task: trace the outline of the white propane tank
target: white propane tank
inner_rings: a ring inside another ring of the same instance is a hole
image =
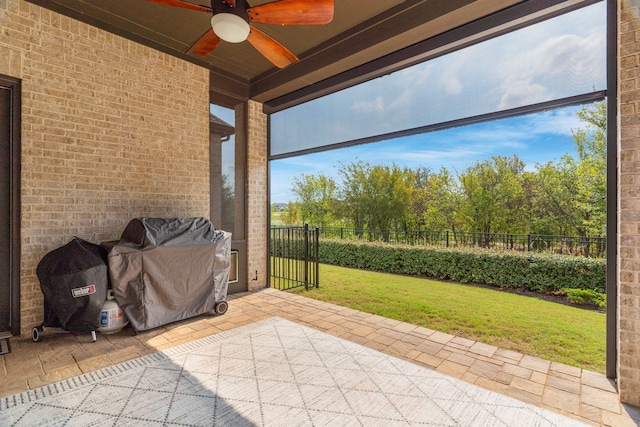
[[[122,330],[128,323],[122,311],[114,298],[113,291],[112,289],[107,289],[107,299],[103,305],[100,316],[100,326],[97,330],[104,334],[113,334]]]

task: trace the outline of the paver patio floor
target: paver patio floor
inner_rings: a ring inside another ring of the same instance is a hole
[[[105,367],[270,317],[277,316],[427,367],[487,389],[539,406],[594,425],[611,426],[636,426],[640,417],[640,410],[620,404],[614,383],[603,375],[507,350],[444,333],[292,294],[271,289],[265,289],[260,291],[229,295],[229,311],[223,316],[200,316],[137,334],[129,327],[116,334],[108,335],[99,334],[96,343],[91,342],[90,335],[78,336],[46,328],[44,340],[36,343],[29,339],[11,339],[11,353],[0,357],[0,397],[11,395]]]

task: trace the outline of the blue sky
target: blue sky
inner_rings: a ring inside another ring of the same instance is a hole
[[[606,88],[606,72],[605,61],[606,9],[603,1],[595,4],[476,45],[275,114],[271,116],[271,155],[347,141],[563,98]],[[394,164],[411,167],[424,166],[436,170],[446,167],[453,173],[462,171],[476,162],[497,155],[518,155],[531,171],[537,164],[559,159],[564,153],[575,154],[570,131],[582,127],[574,113],[581,107],[569,107],[563,109],[447,130],[297,157],[271,161],[271,203],[286,202],[294,199],[290,189],[293,178],[302,174],[320,173],[337,178],[338,161],[348,162],[358,159],[374,164]],[[234,119],[219,116],[230,122]]]

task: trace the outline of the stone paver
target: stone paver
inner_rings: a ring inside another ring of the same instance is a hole
[[[457,363],[461,365],[467,366],[467,367],[472,365],[473,364],[475,360],[473,357],[462,354],[453,353],[448,359],[449,361]]]
[[[528,355],[524,355],[520,361],[519,366],[527,368],[536,371],[541,372],[546,374],[548,371],[551,364],[549,361]]]
[[[429,337],[431,341],[437,342],[438,343],[445,344],[455,338],[455,336],[437,331],[434,333]]]
[[[549,369],[551,374],[563,374],[569,376],[576,377],[580,377],[582,373],[581,369],[577,367],[565,365],[556,362],[552,362]]]
[[[468,367],[448,360],[444,360],[436,369],[436,371],[455,378],[460,378],[466,374]]]
[[[425,340],[416,347],[417,350],[421,352],[433,355],[435,355],[445,347],[442,344],[428,340]]]
[[[502,394],[575,418],[592,425],[609,426],[637,426],[640,419],[640,409],[620,405],[615,383],[600,374],[530,356],[426,328],[417,326],[271,289],[229,296],[229,311],[223,316],[201,316],[136,334],[130,327],[117,334],[99,335],[95,344],[86,336],[75,336],[65,333],[47,332],[43,341],[35,344],[31,339],[11,339],[12,353],[0,357],[0,397],[11,395],[104,367],[273,316],[278,316],[413,362]]]
[[[473,353],[487,357],[491,357],[495,354],[498,349],[497,347],[479,342],[475,342],[470,348],[469,351]]]
[[[385,353],[406,358],[405,356],[409,354],[415,347],[415,346],[408,342],[400,340],[398,340],[389,346],[384,350]]]
[[[542,396],[543,392],[545,388],[543,384],[537,383],[533,381],[517,377],[514,377],[510,385],[520,390],[525,391],[534,395],[538,396]]]
[[[422,353],[417,356],[414,360],[421,364],[421,365],[430,367],[434,369],[438,367],[443,361],[444,360],[440,358],[426,353]]]
[[[498,349],[494,355],[493,357],[499,360],[503,360],[504,361],[517,363],[522,359],[523,355],[519,353],[509,350],[502,349]]]
[[[580,401],[579,394],[572,393],[550,387],[545,387],[542,403],[546,405],[554,408],[569,412],[576,415],[580,415]]]
[[[620,413],[620,406],[617,394],[609,392],[605,392],[599,389],[584,385],[581,388],[581,399],[583,403],[616,413]]]
[[[585,404],[581,404],[581,416],[587,420],[593,422],[600,423],[601,419],[601,409]]]
[[[611,392],[615,392],[616,390],[614,382],[599,374],[587,371],[583,371],[581,379],[583,384],[595,388],[602,390]]]
[[[553,388],[561,390],[578,395],[580,394],[580,389],[581,385],[578,380],[569,380],[564,378],[551,375],[548,375],[546,385]]]
[[[480,360],[476,360],[470,367],[469,372],[484,378],[494,381],[501,369],[498,365]]]
[[[507,363],[503,367],[503,372],[515,376],[522,378],[527,379],[531,378],[533,371],[530,369],[515,365]]]

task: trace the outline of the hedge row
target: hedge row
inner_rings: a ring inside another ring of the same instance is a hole
[[[555,292],[565,288],[593,290],[600,293],[605,293],[606,283],[606,260],[570,256],[515,252],[494,252],[484,249],[450,249],[392,245],[383,243],[349,242],[342,240],[329,240],[321,239],[319,249],[320,262],[335,265],[401,274],[413,275],[467,283],[485,284],[508,288],[523,288],[534,291]]]

